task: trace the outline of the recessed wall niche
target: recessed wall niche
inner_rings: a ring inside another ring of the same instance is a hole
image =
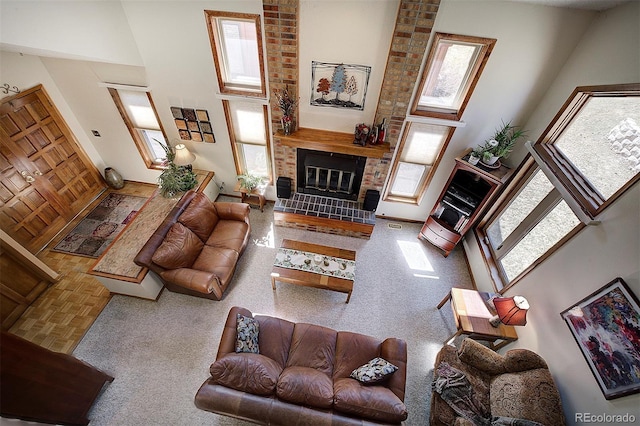
[[[179,133],[180,139],[200,142],[215,143],[215,139],[210,121],[208,112],[202,109],[198,109],[177,107],[171,107],[171,111],[173,116],[176,127]]]

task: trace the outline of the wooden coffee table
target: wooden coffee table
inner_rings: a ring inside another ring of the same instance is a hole
[[[465,335],[471,339],[488,341],[491,349],[497,350],[518,339],[516,331],[514,327],[500,323],[498,327],[494,327],[489,323],[489,319],[493,316],[486,304],[486,300],[490,297],[490,293],[480,292],[474,290],[458,288],[452,288],[450,293],[441,301],[437,307],[439,309],[450,299],[457,331],[443,343],[448,344],[459,335]],[[495,344],[498,340],[501,343]]]
[[[348,294],[345,304],[349,302],[353,288],[353,280],[325,275],[310,271],[306,271],[286,268],[273,265],[271,276],[272,289],[276,290],[276,281],[305,286],[335,291]],[[322,255],[356,261],[356,252],[349,250],[297,241],[285,239],[280,247],[288,249],[299,250]]]

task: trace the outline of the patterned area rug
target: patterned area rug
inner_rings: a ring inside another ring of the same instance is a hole
[[[72,231],[53,248],[54,251],[87,257],[98,258],[111,243],[133,219],[148,198],[123,194],[111,193],[99,203]]]

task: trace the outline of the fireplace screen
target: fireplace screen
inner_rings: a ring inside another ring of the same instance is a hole
[[[357,199],[362,179],[366,157],[310,150],[298,149],[297,160],[298,192],[344,199]]]

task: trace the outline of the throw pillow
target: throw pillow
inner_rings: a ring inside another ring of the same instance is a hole
[[[355,379],[364,384],[372,384],[380,382],[393,373],[399,368],[380,357],[376,357],[367,363],[352,371],[350,377]]]
[[[255,319],[238,314],[237,313],[236,340],[236,344],[235,351],[238,353],[242,352],[249,353],[259,353],[259,324]]]
[[[191,267],[200,253],[204,244],[196,235],[182,224],[178,222],[171,227],[162,243],[155,252],[152,257],[152,261],[158,265],[166,269],[174,269]]]

